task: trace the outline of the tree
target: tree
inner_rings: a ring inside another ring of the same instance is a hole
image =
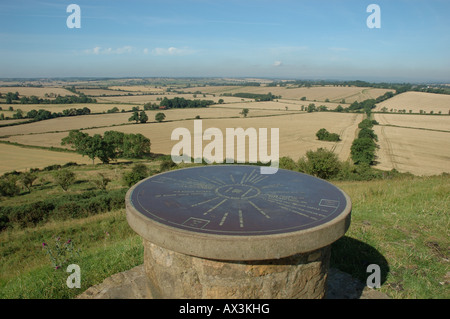
[[[132,116],[127,120],[130,121],[136,121],[136,125],[139,121],[139,115],[138,111],[134,111]]]
[[[89,151],[90,149],[89,157],[94,160],[95,157],[98,157],[102,162],[102,163],[106,164],[110,162],[110,160],[115,158],[115,153],[112,145],[106,142],[100,134],[96,134],[91,138],[90,139],[90,144]]]
[[[312,104],[309,104],[307,108],[307,112],[312,112],[316,111],[316,108],[314,103],[310,103]]]
[[[123,152],[122,156],[126,158],[141,158],[146,155],[150,154],[150,147],[151,145],[150,140],[141,134],[125,134],[123,140]]]
[[[70,185],[74,184],[76,180],[76,176],[74,172],[66,169],[64,169],[58,171],[54,173],[54,178],[56,183],[65,191],[67,191]]]
[[[139,119],[140,123],[146,123],[148,121],[148,117],[145,111],[141,111],[139,115]]]
[[[84,156],[87,156],[94,162],[97,152],[95,145],[98,141],[93,139],[89,135],[78,130],[72,130],[67,137],[62,139],[61,145],[69,145],[74,148],[76,152]]]
[[[123,144],[124,144],[125,133],[116,131],[106,131],[104,134],[103,138],[105,142],[109,144],[112,154],[113,152],[113,157],[110,159],[116,159],[122,157],[122,156],[124,152]]]
[[[218,102],[219,104],[223,104],[224,102],[224,100],[223,99],[219,99]]]
[[[164,113],[159,112],[159,114],[158,112],[155,116],[155,120],[158,122],[162,122],[166,117]]]
[[[248,108],[244,108],[240,113],[242,115],[246,118],[249,112],[249,109]]]

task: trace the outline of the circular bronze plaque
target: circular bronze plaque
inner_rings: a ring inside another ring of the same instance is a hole
[[[176,170],[156,175],[141,182],[132,189],[130,196],[130,203],[136,211],[151,220],[170,227],[196,233],[235,236],[252,236],[288,233],[315,228],[331,221],[345,211],[349,205],[347,198],[341,190],[326,181],[301,173],[280,169],[275,174],[261,175],[259,166],[243,165],[212,165]]]

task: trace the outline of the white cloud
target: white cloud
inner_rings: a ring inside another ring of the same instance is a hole
[[[134,48],[130,46],[126,46],[118,48],[112,49],[114,48],[103,48],[99,46],[98,46],[91,49],[84,50],[84,53],[89,54],[100,55],[119,54],[123,54],[132,53],[134,50]]]
[[[273,66],[278,67],[282,66],[282,62],[280,61],[275,61],[273,65]]]
[[[158,56],[176,56],[185,55],[193,53],[193,51],[187,48],[182,48],[170,47],[168,48],[156,48],[152,50],[152,54]]]

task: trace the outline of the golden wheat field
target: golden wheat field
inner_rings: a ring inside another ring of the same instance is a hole
[[[0,175],[13,170],[21,171],[30,169],[31,168],[43,168],[50,165],[57,164],[61,165],[70,162],[75,162],[79,164],[89,164],[93,162],[89,158],[73,153],[56,152],[52,151],[37,149],[26,148],[4,144],[0,144]]]
[[[192,92],[199,91],[203,93],[218,94],[230,93],[228,94],[241,93],[268,94],[269,92],[276,96],[280,96],[284,99],[300,99],[304,96],[307,101],[324,101],[327,99],[331,102],[340,103],[344,99],[346,104],[356,101],[360,102],[367,99],[375,98],[393,90],[373,88],[351,87],[325,86],[304,88],[275,87],[229,86],[207,86],[205,87],[195,87],[184,89],[187,92]]]
[[[343,160],[349,159],[350,147],[355,135],[358,123],[362,120],[362,114],[318,113],[310,113],[296,114],[291,114],[267,117],[244,118],[202,119],[203,130],[212,127],[219,128],[225,137],[226,128],[268,128],[269,136],[272,128],[279,128],[279,156],[289,156],[296,160],[305,155],[308,150],[315,150],[320,147],[332,150]],[[171,140],[171,135],[174,129],[182,127],[189,129],[193,135],[194,120],[141,124],[83,130],[89,134],[102,134],[106,131],[112,129],[127,133],[140,133],[151,139],[151,149],[153,153],[170,154],[173,146],[178,142]],[[15,135],[5,139],[22,144],[60,147],[60,140],[68,135],[68,131],[58,133],[49,133],[26,135]],[[331,132],[335,132],[341,135],[343,142],[330,142],[318,141],[315,134],[320,128],[325,128]],[[207,145],[209,141],[204,141],[203,146]]]
[[[130,93],[134,94],[133,93],[135,92],[127,91],[122,91],[102,89],[90,88],[88,89],[77,89],[77,93],[78,92],[82,93],[88,96],[92,96],[95,97],[105,95],[126,95]]]
[[[61,112],[65,109],[88,107],[92,113],[103,113],[84,116],[64,117],[38,122],[0,128],[0,139],[27,145],[52,147],[61,147],[61,141],[72,129],[80,129],[92,135],[97,133],[102,134],[109,129],[129,133],[140,133],[151,139],[153,153],[170,154],[173,146],[179,141],[171,141],[171,134],[176,128],[185,127],[193,133],[193,120],[198,116],[202,120],[203,130],[212,127],[220,129],[225,134],[227,128],[269,128],[279,128],[279,156],[289,156],[295,160],[305,155],[307,151],[323,147],[334,151],[342,161],[350,158],[350,147],[358,132],[358,124],[363,118],[363,114],[319,112],[309,113],[301,112],[301,106],[306,107],[311,103],[333,109],[340,105],[347,107],[354,101],[361,101],[368,98],[375,98],[390,90],[367,88],[330,86],[305,88],[232,86],[215,86],[193,87],[183,89],[186,93],[165,92],[157,86],[110,86],[117,91],[99,89],[79,89],[82,93],[96,95],[112,93],[122,94],[157,93],[153,95],[126,95],[110,97],[97,96],[98,103],[53,105],[13,105],[14,111],[0,111],[10,118],[19,108],[25,113],[33,109],[45,109],[51,112]],[[374,113],[374,118],[380,125],[373,127],[379,138],[377,154],[377,168],[388,169],[396,168],[400,171],[408,171],[418,175],[429,175],[450,172],[450,116],[446,116],[450,108],[450,96],[416,92],[406,92],[377,105],[376,111],[386,105],[417,113],[421,110],[439,112],[446,115],[427,115]],[[23,148],[16,146],[0,144],[1,172],[46,166],[74,161],[81,163],[90,163],[89,159],[73,154]],[[134,124],[129,121],[132,113],[121,113],[122,109],[128,112],[133,107],[149,103],[159,103],[158,99],[163,97],[192,99],[223,100],[223,104],[216,104],[207,108],[181,109],[146,111],[149,119],[147,124]],[[2,87],[0,92],[18,92],[27,96],[34,95],[42,97],[46,94],[54,93],[63,95],[72,93],[62,88]],[[256,102],[252,99],[224,96],[220,94],[240,92],[281,95],[280,99],[264,102]],[[315,135],[321,127],[341,136],[342,142],[330,142],[318,141]],[[157,112],[163,112],[166,116],[165,122],[157,123],[154,118]],[[244,119],[240,112],[245,108],[249,109],[248,117]],[[104,113],[117,106],[119,113]],[[12,123],[19,120],[3,120],[0,124]],[[203,141],[204,148],[210,141]],[[344,98],[346,103],[340,104]]]
[[[251,101],[242,103],[242,102],[231,103],[219,104],[213,106],[219,108],[235,108],[237,109],[248,108],[249,110],[254,109],[279,110],[302,111],[302,105],[305,111],[309,104],[313,103],[317,108],[322,105],[327,107],[328,110],[334,110],[339,104],[343,107],[347,107],[347,104],[334,103],[324,102],[319,102],[301,101],[282,99],[278,99],[280,100],[259,102]]]
[[[389,112],[391,111],[396,112],[399,110],[406,110],[407,114],[410,110],[414,113],[418,113],[422,110],[429,114],[432,110],[435,113],[450,114],[450,95],[438,94],[419,92],[405,92],[393,97],[376,105],[375,111],[381,111],[385,106]]]
[[[59,87],[22,87],[18,86],[20,87],[0,87],[0,93],[5,94],[9,92],[13,93],[18,92],[20,96],[35,96],[40,98],[44,98],[47,94],[51,94],[64,96],[69,95],[75,95],[75,94],[63,88]]]
[[[127,113],[101,114],[67,117],[62,117],[53,119],[14,126],[0,127],[0,136],[11,136],[33,134],[40,134],[48,132],[53,132],[66,131],[78,129],[85,129],[97,127],[109,127],[116,130],[116,125],[128,124],[135,123],[128,120],[133,114],[129,112]],[[216,118],[237,118],[242,116],[240,109],[204,108],[190,108],[186,109],[175,109],[156,111],[146,111],[148,118],[148,123],[156,123],[155,116],[157,113],[162,112],[166,115],[165,121],[178,121],[188,119],[193,119],[197,117],[213,119]],[[252,110],[248,115],[249,118],[267,116],[276,116],[284,114],[291,114],[292,112],[281,111],[277,110]],[[35,146],[40,144],[31,144]]]
[[[193,100],[195,99],[200,100],[211,100],[218,104],[221,98],[225,103],[238,103],[244,101],[250,102],[254,100],[250,99],[245,99],[234,97],[224,97],[217,95],[216,96],[210,95],[203,96],[203,94],[184,94],[166,93],[166,94],[144,95],[120,96],[96,97],[97,101],[101,103],[130,103],[143,105],[143,104],[151,102],[152,103],[159,103],[158,99],[162,99],[165,97],[172,99],[176,97],[188,99]]]
[[[166,90],[162,88],[149,85],[137,85],[135,86],[110,86],[109,88],[110,90],[114,90],[119,92],[123,90],[123,91],[136,92],[142,92],[149,93],[147,92],[156,93],[162,93]]]
[[[389,170],[394,168],[401,172],[410,172],[416,175],[435,175],[444,172],[450,172],[450,133],[416,129],[382,126],[374,126],[374,130],[379,139],[378,144],[380,147],[377,152],[377,161],[380,163],[375,167],[385,170]]]
[[[389,125],[406,127],[415,128],[420,128],[432,130],[437,130],[446,131],[450,132],[450,116],[423,115],[415,115],[387,114],[380,113],[374,114],[374,118],[378,121],[380,125]]]
[[[18,104],[12,105],[15,111],[8,111],[2,110],[0,113],[4,113],[6,117],[7,116],[12,116],[18,109],[22,110],[25,114],[32,110],[41,110],[39,109],[47,110],[53,113],[57,113],[62,112],[67,109],[75,108],[76,109],[81,109],[85,107],[89,108],[91,111],[91,113],[101,113],[106,112],[112,108],[117,107],[120,112],[123,108],[125,111],[129,111],[137,105],[131,104],[123,104],[117,105],[105,103],[77,103],[75,104]]]

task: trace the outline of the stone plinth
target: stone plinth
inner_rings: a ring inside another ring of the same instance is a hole
[[[326,283],[330,252],[329,246],[309,253],[303,253],[284,258],[261,261],[223,261],[200,258],[178,253],[161,247],[144,240],[144,260],[145,270],[153,288],[152,295],[156,298],[177,298],[200,299],[227,298],[250,299],[254,298],[275,299],[314,299],[323,298],[325,294]]]
[[[126,197],[127,219],[131,227],[144,238],[145,255],[144,260],[145,270],[153,288],[152,295],[156,298],[323,298],[326,292],[326,283],[330,252],[330,244],[344,235],[350,224],[351,203],[347,195],[328,182],[303,174],[281,169],[274,175],[259,175],[259,167],[242,165],[219,165],[183,169],[156,175],[141,182],[130,189]]]

